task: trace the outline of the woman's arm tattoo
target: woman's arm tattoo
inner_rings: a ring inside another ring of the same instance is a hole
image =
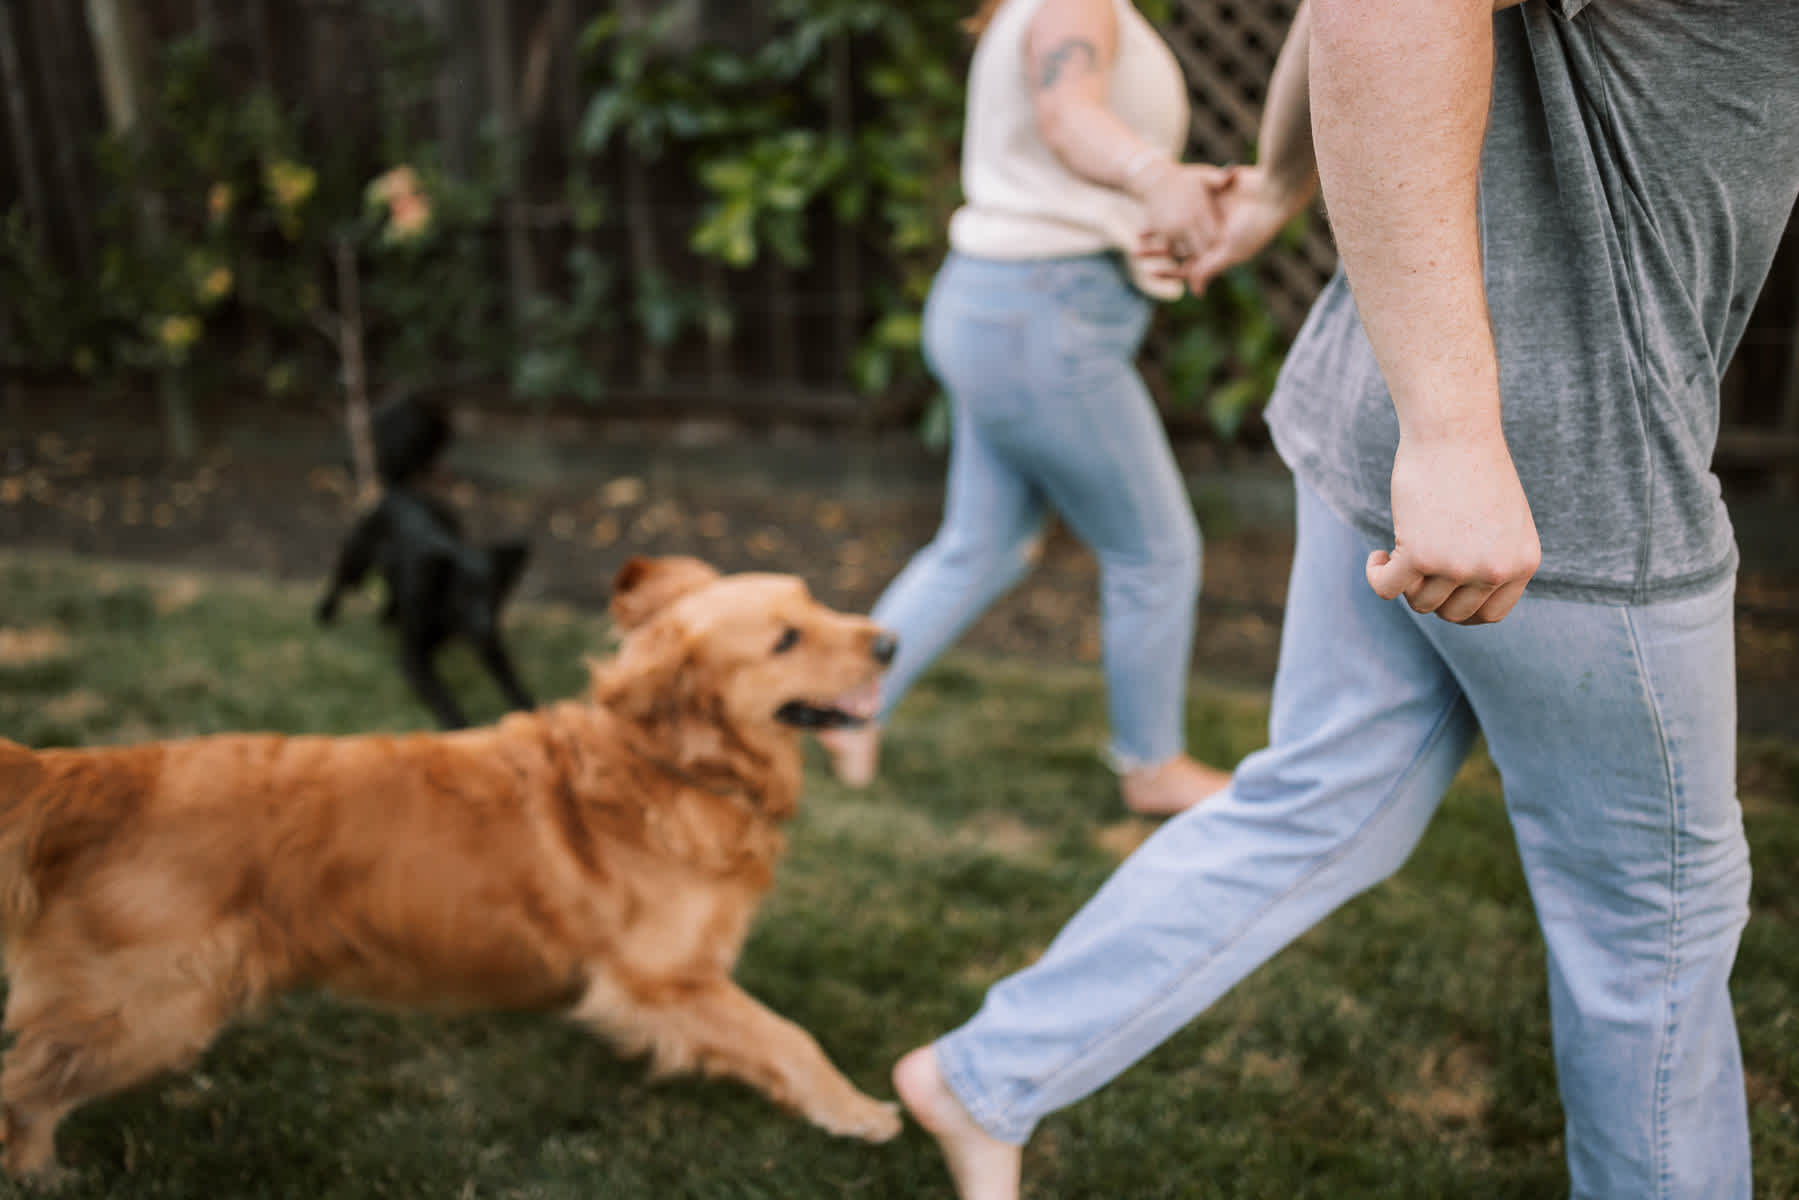
[[[1042,56],[1037,87],[1039,91],[1047,90],[1054,86],[1066,71],[1094,70],[1098,64],[1098,53],[1092,42],[1083,38],[1068,38],[1059,43]]]

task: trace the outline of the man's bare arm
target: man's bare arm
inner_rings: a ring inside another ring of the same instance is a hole
[[[1318,168],[1311,127],[1309,73],[1311,26],[1310,0],[1298,7],[1271,76],[1258,132],[1258,165],[1277,194],[1285,200],[1292,215],[1309,203],[1318,190]]]
[[[1498,417],[1497,372],[1483,286],[1476,209],[1479,160],[1490,100],[1493,45],[1490,7],[1478,0],[1315,0],[1310,62],[1316,155],[1336,241],[1365,325],[1404,424],[1493,423]]]
[[[1195,293],[1202,292],[1219,273],[1254,256],[1316,197],[1319,187],[1318,166],[1313,138],[1309,74],[1311,25],[1310,0],[1302,0],[1296,11],[1271,75],[1258,130],[1258,162],[1249,166],[1235,166],[1212,177],[1219,195],[1221,226],[1216,241],[1179,272]],[[1152,248],[1166,244],[1166,233],[1148,243]],[[1521,0],[1498,0],[1496,8],[1509,7]],[[1197,165],[1188,171],[1210,170]]]
[[[1415,609],[1460,622],[1498,621],[1515,603],[1541,557],[1534,524],[1503,438],[1496,355],[1486,306],[1476,209],[1479,163],[1491,95],[1493,39],[1491,0],[1312,0],[1310,79],[1313,138],[1327,209],[1359,313],[1393,397],[1402,435],[1393,478],[1394,551],[1371,555],[1368,581],[1383,597],[1404,594]]]

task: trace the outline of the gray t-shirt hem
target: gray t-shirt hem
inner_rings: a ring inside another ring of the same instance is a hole
[[[1707,593],[1735,575],[1739,564],[1739,551],[1732,540],[1719,561],[1703,569],[1673,577],[1650,580],[1640,585],[1538,573],[1527,587],[1526,596],[1606,606],[1639,606],[1670,602]],[[1394,536],[1388,515],[1371,511],[1356,501],[1357,489],[1328,468],[1319,453],[1296,447],[1283,421],[1274,413],[1269,427],[1278,453],[1296,477],[1304,481],[1337,515],[1367,540],[1370,550],[1393,546]]]
[[[1544,558],[1530,594],[1624,605],[1658,603],[1729,581],[1737,565],[1735,540],[1713,462],[1720,418],[1719,379],[1739,343],[1799,193],[1799,90],[1792,87],[1799,37],[1791,0],[1736,0],[1717,6],[1671,6],[1658,0],[1536,0],[1495,14],[1492,100],[1480,171],[1479,229],[1507,443],[1536,520]],[[1267,416],[1287,462],[1373,544],[1391,545],[1390,472],[1400,434],[1395,409],[1341,271],[1323,291],[1290,351]]]

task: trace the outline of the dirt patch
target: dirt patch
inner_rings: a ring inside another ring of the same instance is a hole
[[[44,703],[44,712],[51,720],[64,724],[77,725],[105,711],[110,706],[106,698],[95,692],[84,689],[77,689],[63,694]]]
[[[1436,1128],[1457,1128],[1478,1125],[1484,1118],[1491,1104],[1492,1092],[1490,1067],[1472,1047],[1459,1043],[1445,1047],[1433,1047],[1425,1052],[1418,1069],[1418,1086],[1392,1097],[1396,1106]]]
[[[170,615],[184,610],[201,598],[208,589],[208,581],[197,573],[182,572],[159,581],[154,590],[155,610],[162,615]]]
[[[0,628],[0,666],[11,667],[28,666],[65,657],[71,648],[67,636],[53,628],[17,629],[12,628]]]
[[[1137,850],[1156,830],[1159,823],[1148,819],[1132,817],[1099,828],[1093,836],[1092,841],[1100,850],[1117,861],[1121,861]]]
[[[957,839],[964,844],[977,846],[986,852],[1011,860],[1026,860],[1044,857],[1048,849],[1048,841],[1045,835],[1014,815],[996,812],[979,814],[958,828]]]

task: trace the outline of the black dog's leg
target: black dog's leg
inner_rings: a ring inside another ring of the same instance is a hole
[[[383,504],[365,514],[352,529],[342,548],[331,580],[315,611],[315,619],[322,624],[334,622],[343,593],[359,587],[373,565],[381,543],[387,532],[387,509]]]
[[[514,709],[529,710],[536,707],[535,702],[518,679],[497,631],[491,631],[476,641],[476,648],[481,661],[499,685]]]
[[[439,677],[434,656],[449,632],[445,607],[454,570],[453,559],[432,543],[433,528],[420,526],[405,488],[389,492],[389,500],[395,504],[394,540],[397,551],[385,569],[397,617],[400,666],[418,698],[433,711],[441,727],[452,729],[465,727],[466,719]]]
[[[402,669],[419,698],[431,708],[441,726],[446,729],[459,729],[467,726],[464,715],[443,684],[435,668],[433,657],[433,648],[421,640],[403,635],[404,639],[400,657]]]

